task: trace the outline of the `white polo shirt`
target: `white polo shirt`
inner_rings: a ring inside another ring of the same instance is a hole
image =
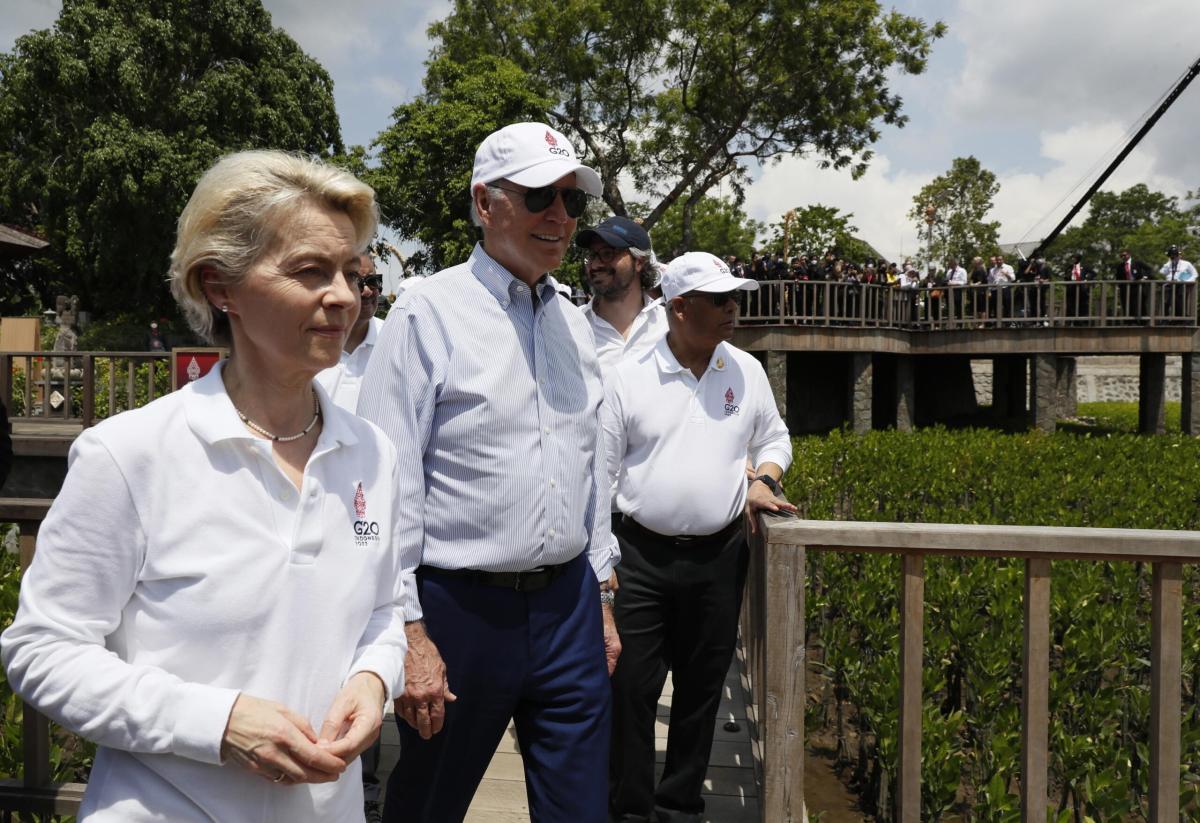
[[[405,650],[402,592],[412,582],[412,568],[396,551],[396,449],[379,429],[337,407],[318,389],[324,425],[297,489],[273,461],[270,442],[252,435],[237,417],[217,368],[188,387],[84,431],[71,447],[67,477],[40,530],[35,558],[22,581],[18,614],[2,638],[3,662],[13,689],[53,720],[100,744],[82,807],[82,820],[127,823],[143,821],[281,823],[362,819],[362,787],[357,758],[336,783],[277,786],[233,764],[220,765],[220,746],[230,711],[239,692],[280,702],[319,728],[336,694],[353,673],[377,672],[391,696],[402,691]]]
[[[667,331],[667,318],[664,304],[661,299],[652,299],[643,292],[643,308],[633,320],[626,338],[615,327],[595,312],[590,302],[581,308],[591,326],[596,343],[596,351],[602,374],[605,378],[617,364],[626,359],[634,359],[653,348]]]
[[[703,376],[699,380],[674,357],[664,335],[650,352],[618,364],[607,383],[602,418],[611,479],[617,482],[617,508],[645,527],[663,535],[706,535],[719,531],[743,513],[747,495],[746,460],[748,453],[755,467],[771,461],[786,470],[792,461],[791,443],[763,368],[753,356],[726,343],[718,345]]]
[[[364,375],[384,321],[376,316],[369,319],[367,334],[353,352],[342,352],[338,364],[322,371],[317,374],[316,380],[326,391],[338,406],[353,413],[356,409]]]

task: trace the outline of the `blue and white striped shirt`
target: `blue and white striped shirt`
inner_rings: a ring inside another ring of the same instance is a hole
[[[620,554],[610,528],[608,488],[599,413],[604,394],[589,321],[544,279],[536,286],[540,307],[535,311],[531,291],[477,245],[467,263],[438,272],[396,305],[387,318],[366,374],[358,414],[382,427],[399,451],[400,546],[422,545],[422,565],[495,571],[522,571],[567,561],[586,550],[598,580],[607,580]],[[405,604],[406,620],[419,619],[421,611],[414,592]]]

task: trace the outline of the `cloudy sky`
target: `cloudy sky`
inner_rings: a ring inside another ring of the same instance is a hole
[[[1200,5],[1191,0],[904,0],[896,4],[902,12],[947,23],[950,32],[936,44],[926,73],[917,77],[898,76],[893,87],[902,94],[910,121],[904,129],[885,129],[869,172],[856,182],[843,172],[821,171],[811,159],[790,158],[757,172],[745,204],[755,219],[775,222],[786,209],[820,202],[853,214],[861,235],[889,257],[916,251],[918,233],[905,216],[919,187],[951,166],[952,158],[974,154],[1002,185],[991,218],[1001,221],[1001,242],[1036,240],[1049,230],[1119,148],[1128,132],[1200,54]],[[427,49],[426,26],[448,12],[449,0],[342,0],[338,4],[307,0],[263,0],[277,23],[331,72],[346,143],[368,143],[389,123],[392,109],[419,91]],[[1105,187],[1117,191],[1140,181],[1175,196],[1200,188],[1200,83],[1197,79]],[[61,4],[55,0],[0,0],[0,51],[9,51],[16,37],[28,30],[52,25]]]

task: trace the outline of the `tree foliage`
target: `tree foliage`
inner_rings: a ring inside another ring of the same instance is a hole
[[[383,217],[401,236],[421,241],[427,251],[415,254],[409,261],[418,269],[435,270],[464,260],[472,248],[476,233],[469,218],[471,173],[475,148],[488,134],[508,123],[538,118],[550,101],[530,89],[525,73],[505,58],[485,55],[460,64],[443,58],[432,62],[427,70],[424,95],[393,110],[393,124],[377,137],[379,166],[367,176],[377,192]]]
[[[756,239],[763,230],[762,224],[749,218],[736,202],[727,198],[704,197],[697,203],[692,215],[693,249],[705,251],[724,258],[731,254],[747,261],[756,247]],[[652,232],[652,239],[657,255],[666,261],[683,251],[683,205],[678,202],[665,211]]]
[[[786,155],[812,154],[826,164],[863,171],[882,124],[903,125],[902,100],[889,88],[894,72],[921,73],[933,42],[945,29],[884,8],[877,0],[845,0],[837,3],[785,0],[716,3],[693,0],[457,0],[449,17],[431,27],[436,67],[446,61],[465,65],[492,54],[504,58],[525,75],[524,87],[546,99],[536,115],[569,134],[605,180],[604,200],[614,214],[628,214],[632,201],[648,202],[645,224],[652,228],[676,202],[683,202],[681,247],[692,247],[691,217],[707,191],[726,180],[739,200],[748,161],[766,163]],[[427,103],[439,105],[439,89],[427,85]],[[445,143],[440,151],[463,152],[463,147]],[[632,182],[633,191],[621,191],[623,179]]]
[[[1091,200],[1088,216],[1081,225],[1068,228],[1044,252],[1048,261],[1058,272],[1070,267],[1075,254],[1081,255],[1086,265],[1093,267],[1102,278],[1109,275],[1108,266],[1117,263],[1117,253],[1123,248],[1129,249],[1133,258],[1150,264],[1155,268],[1166,259],[1166,249],[1173,244],[1179,245],[1183,258],[1195,261],[1200,257],[1200,242],[1190,229],[1200,218],[1200,205],[1182,208],[1177,198],[1151,190],[1144,184],[1137,184],[1119,193],[1102,191],[1096,193]]]
[[[259,0],[66,0],[54,27],[19,37],[12,53],[0,55],[0,220],[41,233],[52,245],[35,263],[34,287],[45,302],[60,288],[80,295],[85,310],[102,313],[138,305],[150,313],[168,310],[171,302],[164,281],[177,217],[200,174],[222,153],[252,147],[273,147],[325,155],[342,151],[330,76],[283,31],[275,28]]]
[[[999,222],[984,220],[1000,188],[995,175],[984,168],[974,156],[954,159],[950,170],[924,186],[913,199],[914,204],[908,215],[917,227],[922,239],[921,253],[927,261],[941,263],[954,256],[961,262],[968,261],[975,255],[988,256],[994,253],[998,244]]]
[[[816,204],[791,209],[778,221],[770,226],[772,237],[765,249],[773,253],[782,253],[788,258],[801,255],[820,256],[831,250],[841,258],[856,262],[863,262],[869,257],[878,257],[877,253],[865,242],[856,237],[857,227],[850,222],[855,216],[851,213],[842,214],[838,208]]]

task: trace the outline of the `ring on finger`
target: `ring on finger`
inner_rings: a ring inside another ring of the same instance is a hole
[[[275,783],[280,783],[286,777],[286,773],[281,771],[277,777],[271,782]]]

